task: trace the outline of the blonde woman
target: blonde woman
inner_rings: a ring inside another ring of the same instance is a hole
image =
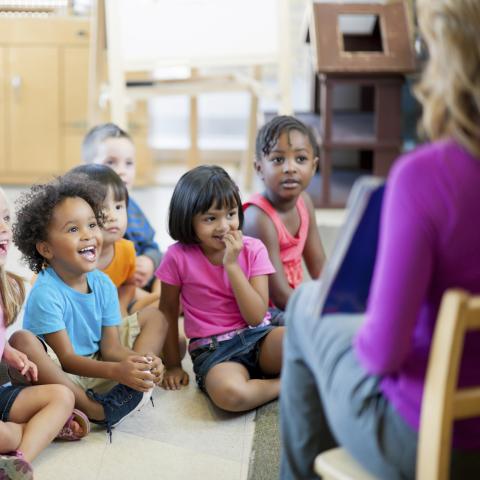
[[[431,339],[441,298],[448,288],[459,287],[474,293],[480,293],[480,225],[477,220],[480,206],[480,2],[476,0],[418,0],[419,22],[429,50],[429,62],[416,92],[424,108],[422,123],[424,131],[432,141],[399,159],[388,179],[382,214],[379,247],[367,310],[364,315],[329,315],[314,319],[306,313],[312,287],[308,284],[292,297],[287,310],[287,326],[280,398],[283,443],[281,479],[314,479],[313,460],[318,453],[339,444],[343,446],[362,464],[378,478],[391,480],[415,477],[416,452],[422,394]],[[474,419],[455,424],[451,478],[480,478],[480,423]],[[480,336],[473,334],[467,338],[460,373],[460,384],[466,386],[480,379]]]

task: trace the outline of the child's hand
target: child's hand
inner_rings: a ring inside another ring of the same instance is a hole
[[[243,247],[243,233],[239,230],[230,230],[223,238],[226,247],[223,262],[225,266],[236,262],[239,255]]]
[[[10,346],[8,342],[6,342],[4,351],[3,358],[8,365],[13,368],[17,370],[30,382],[34,382],[38,380],[38,372],[36,364],[30,361],[27,356],[23,353]]]
[[[166,367],[163,380],[161,384],[164,389],[169,390],[177,390],[184,386],[188,385],[189,381],[188,374],[180,367],[172,367],[167,369]]]
[[[129,356],[116,364],[116,367],[114,379],[115,380],[136,390],[146,392],[153,388],[154,384],[155,375],[150,372],[151,364],[145,356],[137,355],[129,355]]]
[[[134,276],[135,284],[140,287],[144,287],[149,281],[153,275],[154,271],[154,264],[151,258],[145,255],[141,255],[136,258],[136,268]]]
[[[153,379],[155,385],[158,385],[163,381],[164,373],[165,369],[162,360],[157,356],[152,353],[146,353],[145,356],[150,365],[150,371],[154,376],[154,381]]]

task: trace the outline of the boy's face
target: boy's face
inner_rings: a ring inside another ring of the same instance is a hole
[[[121,138],[109,138],[105,140],[99,145],[96,157],[94,159],[93,163],[106,165],[113,169],[120,177],[129,189],[132,187],[135,179],[135,170],[136,166],[135,161],[135,148],[133,144],[128,138],[123,137]]]
[[[105,219],[102,231],[104,246],[109,246],[124,236],[127,226],[128,219],[127,214],[126,200],[115,200],[112,188],[108,188],[107,195],[103,203],[103,212],[105,216]]]
[[[11,225],[11,219],[9,206],[6,198],[2,190],[0,188],[0,267],[4,266],[6,262],[9,247],[11,243],[12,234]]]
[[[78,197],[72,197],[64,200],[55,207],[48,228],[48,235],[47,240],[37,244],[37,249],[42,256],[47,259],[49,263],[56,272],[67,284],[72,285],[87,272],[94,270],[97,266],[97,260],[102,244],[102,235],[92,208],[86,201]]]

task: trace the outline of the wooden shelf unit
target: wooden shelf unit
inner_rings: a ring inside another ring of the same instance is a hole
[[[87,127],[87,99],[90,20],[84,18],[64,16],[50,16],[45,18],[11,17],[0,18],[0,184],[23,184],[41,181],[62,173],[80,162],[80,146]]]

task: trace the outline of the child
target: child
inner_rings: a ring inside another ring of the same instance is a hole
[[[183,175],[176,186],[171,200],[169,212],[169,233],[178,242],[168,248],[156,275],[162,281],[160,307],[169,324],[165,349],[166,370],[163,385],[167,389],[177,389],[188,383],[188,376],[181,366],[178,348],[178,314],[180,299],[183,306],[186,336],[190,338],[189,349],[198,386],[205,391],[216,405],[228,411],[246,411],[278,397],[282,347],[283,327],[271,327],[268,312],[268,275],[274,271],[264,246],[259,240],[242,236],[243,213],[237,187],[222,168],[214,166],[200,166]],[[276,377],[266,379],[265,375]]]
[[[104,197],[103,204],[104,224],[102,230],[103,243],[98,259],[98,268],[108,275],[117,288],[122,316],[136,313],[144,306],[154,303],[158,303],[159,294],[146,292],[141,289],[141,296],[133,305],[129,312],[128,309],[136,295],[135,281],[134,277],[136,257],[133,242],[123,238],[127,227],[127,209],[129,198],[127,187],[115,171],[105,165],[89,164],[74,168],[67,174],[86,176],[88,181],[96,181]],[[142,315],[158,316],[158,311],[156,307],[143,311]]]
[[[480,294],[480,225],[477,221],[480,203],[480,28],[480,2],[476,0],[417,0],[421,30],[427,43],[430,57],[417,90],[423,109],[422,125],[432,141],[405,155],[395,163],[388,177],[382,209],[378,249],[367,309],[364,315],[332,314],[319,318],[311,314],[319,288],[305,284],[292,296],[286,314],[289,327],[286,332],[280,403],[281,407],[282,446],[281,479],[318,479],[313,470],[314,459],[320,452],[340,444],[377,479],[415,479],[418,431],[427,364],[440,303],[446,290],[456,288]],[[480,479],[480,421],[476,418],[454,422],[452,464],[447,479]],[[466,336],[459,373],[459,387],[478,385],[480,378],[480,334],[473,332]]]
[[[158,354],[163,344],[165,329],[165,322],[126,322],[119,328],[121,317],[116,289],[106,275],[96,269],[102,238],[100,228],[102,224],[101,206],[102,196],[95,183],[74,181],[63,177],[47,184],[34,186],[20,198],[14,230],[14,240],[30,268],[39,275],[29,295],[25,309],[24,326],[36,334],[38,338],[27,332],[17,332],[14,339],[16,347],[27,354],[38,366],[38,384],[58,383],[68,386],[75,396],[75,402],[92,420],[106,427],[111,437],[111,428],[144,404],[150,398],[152,387],[161,380],[162,367]]]
[[[302,256],[311,277],[315,279],[320,276],[325,259],[324,251],[316,223],[313,205],[309,196],[304,192],[315,172],[318,162],[318,145],[311,131],[301,122],[292,116],[277,116],[261,128],[257,136],[255,168],[265,185],[264,193],[253,195],[244,206],[245,214],[245,224],[243,229],[245,233],[261,240],[266,245],[271,260],[276,270],[269,278],[270,301],[276,308],[271,309],[275,321],[283,325],[283,311],[292,292],[303,281]]]
[[[86,435],[89,430],[89,421],[82,412],[76,411],[72,414],[74,399],[70,391],[62,385],[41,385],[43,386],[26,387],[0,386],[0,478],[13,479],[33,479],[32,468],[30,462],[56,437],[72,440],[76,440]],[[6,327],[13,323],[24,301],[25,292],[22,278],[5,271],[6,260],[12,237],[10,212],[6,197],[2,189],[0,189],[0,358],[12,369],[18,370],[21,374],[34,381],[37,379],[37,367],[25,354],[12,347],[6,339]]]
[[[87,133],[82,145],[82,156],[85,163],[95,163],[110,166],[119,176],[130,190],[133,186],[135,175],[135,148],[131,138],[126,132],[114,124],[108,123],[96,126]],[[138,286],[158,293],[159,282],[155,282],[154,272],[160,263],[161,253],[157,244],[154,240],[155,232],[138,204],[130,197],[128,205],[128,226],[124,237],[134,242],[137,255],[135,281]]]

